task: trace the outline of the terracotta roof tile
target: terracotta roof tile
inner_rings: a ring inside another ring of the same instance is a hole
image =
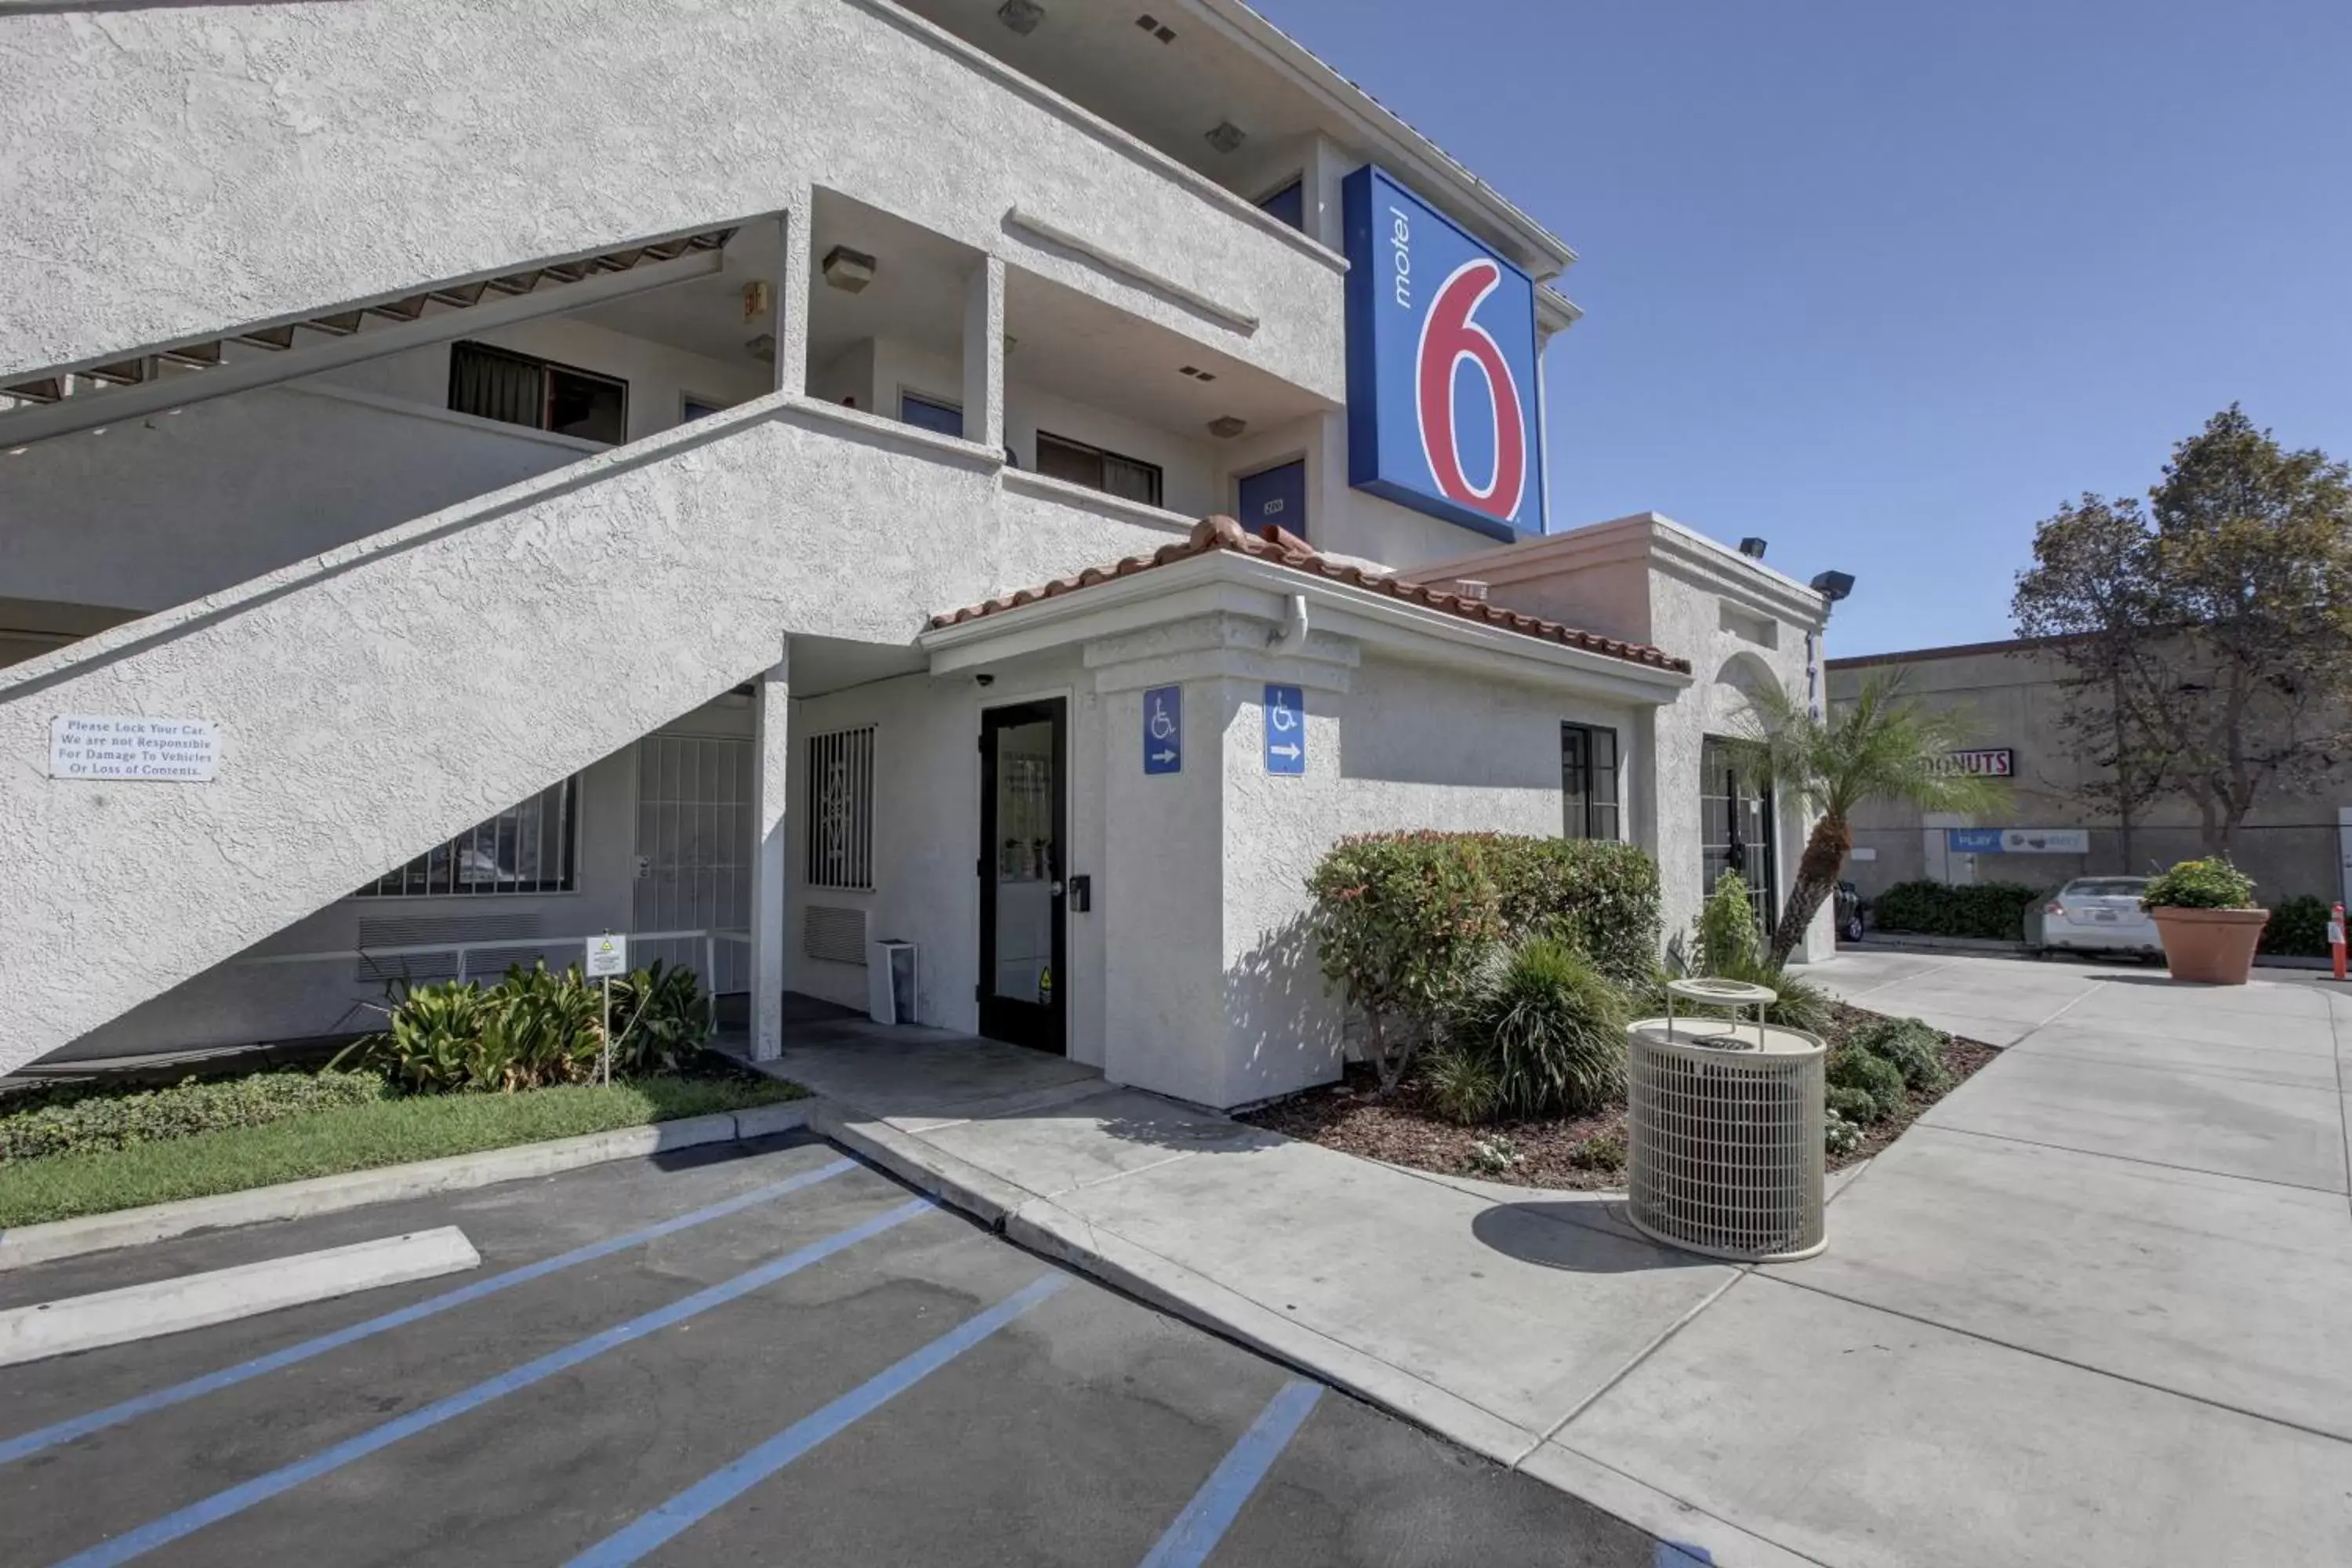
[[[1332,560],[1315,552],[1306,542],[1274,524],[1251,531],[1230,517],[1217,514],[1196,524],[1186,541],[1167,544],[1148,556],[1132,556],[931,618],[933,628],[959,625],[1102,583],[1222,550],[1258,559],[1534,637],[1654,668],[1690,674],[1691,663],[1652,646],[1609,637],[1507,608]]]

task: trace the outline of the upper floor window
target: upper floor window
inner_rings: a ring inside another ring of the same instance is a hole
[[[1610,728],[1563,722],[1561,729],[1565,837],[1614,840],[1620,838],[1617,732]]]
[[[452,411],[608,444],[619,444],[626,439],[627,384],[623,381],[469,341],[452,345],[448,405]]]
[[[1158,508],[1162,502],[1162,476],[1160,467],[1041,431],[1036,436],[1038,472]]]
[[[963,436],[963,415],[960,406],[940,400],[911,393],[901,393],[899,419],[903,422],[957,438]]]
[[[1293,179],[1287,184],[1255,203],[1261,209],[1294,228],[1304,229],[1303,179]]]
[[[357,889],[361,897],[423,897],[568,892],[574,889],[579,784],[576,775],[542,791]]]

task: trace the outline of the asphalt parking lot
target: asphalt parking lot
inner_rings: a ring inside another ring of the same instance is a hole
[[[1282,1564],[1640,1564],[1689,1561],[1586,1505],[1021,1251],[817,1141],[800,1137],[643,1164],[634,1163],[0,1274],[2,1307],[440,1226],[459,1225],[484,1258],[478,1269],[167,1337],[0,1370],[0,1563],[383,1563]]]

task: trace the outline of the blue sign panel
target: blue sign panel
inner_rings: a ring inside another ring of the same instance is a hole
[[[1347,278],[1350,484],[1507,542],[1542,530],[1544,512],[1533,281],[1443,216],[1377,166],[1366,166],[1343,181]]]
[[[1948,853],[1996,854],[2002,852],[2003,829],[1995,828],[1949,828],[1946,829]]]
[[[1300,687],[1267,683],[1264,694],[1265,769],[1270,774],[1302,775],[1306,770],[1306,733],[1303,695]]]
[[[1182,760],[1181,688],[1171,686],[1147,689],[1143,695],[1142,750],[1144,773],[1148,775],[1180,773]]]

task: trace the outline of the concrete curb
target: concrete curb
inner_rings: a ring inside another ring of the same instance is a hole
[[[771,1135],[808,1125],[815,1100],[803,1100],[400,1165],[390,1166],[0,1231],[0,1272],[73,1256],[150,1243],[199,1231],[304,1217],[354,1207],[553,1173],[590,1164]]]
[[[810,1101],[810,1129],[925,1193],[973,1217],[992,1231],[1003,1232],[1009,1216],[1034,1195],[1022,1188],[938,1149],[877,1118],[869,1117],[821,1099]]]
[[[479,1268],[480,1256],[457,1226],[441,1227],[210,1271],[190,1274],[0,1311],[0,1367],[184,1331],[294,1306]]]

